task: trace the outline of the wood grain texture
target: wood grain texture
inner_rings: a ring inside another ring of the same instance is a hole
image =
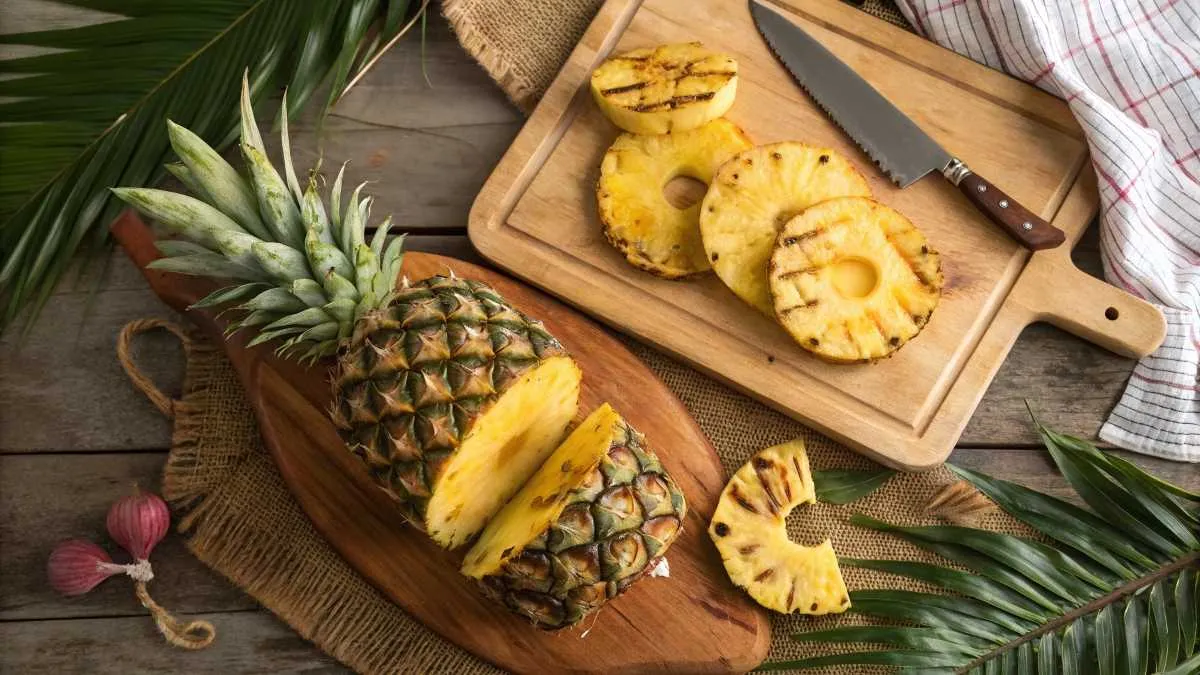
[[[601,319],[680,358],[883,463],[908,470],[930,469],[949,455],[986,388],[1024,326],[1043,319],[1128,356],[1148,353],[1162,340],[1166,323],[1153,307],[1085,275],[1070,264],[1068,247],[1033,255],[1007,238],[946,181],[932,178],[898,191],[794,84],[757,35],[744,3],[679,0],[609,0],[477,198],[470,220],[471,239],[488,259]],[[870,365],[842,366],[822,362],[799,349],[775,323],[735,299],[714,276],[683,283],[661,280],[630,268],[602,238],[592,193],[600,158],[617,133],[586,95],[587,76],[606,55],[640,46],[697,39],[739,59],[739,97],[728,116],[759,142],[795,139],[835,149],[859,164],[877,198],[912,218],[941,253],[947,281],[942,301],[921,336],[889,359]],[[1097,195],[1082,136],[1061,101],[860,13],[836,0],[787,4],[793,19],[871,82],[958,158],[1002,182],[1010,193],[1077,241],[1097,209]],[[1106,307],[1120,308],[1118,320],[1103,319]]]
[[[77,270],[70,272],[27,334],[15,329],[0,335],[0,454],[19,452],[73,452],[168,448],[171,424],[132,387],[114,355],[117,335],[124,325],[134,319],[156,317],[179,319],[177,314],[162,304],[147,287],[141,274],[120,251],[78,258]],[[182,381],[182,353],[174,337],[157,332],[137,338],[134,355],[141,370],[168,394],[178,394]],[[464,236],[419,235],[408,236],[405,249],[447,255],[470,261],[481,260]]]
[[[158,492],[165,451],[139,453],[37,454],[0,456],[0,622],[114,616],[144,616],[145,611],[134,597],[132,580],[122,577],[108,580],[83,597],[66,598],[52,591],[46,579],[45,568],[48,555],[59,542],[79,537],[100,543],[118,560],[128,563],[128,557],[107,537],[104,521],[109,506],[137,486]],[[170,610],[185,614],[254,609],[258,604],[194,558],[186,549],[182,537],[172,534],[156,547],[152,557],[156,578],[149,588],[155,599]]]
[[[544,322],[586,373],[580,403],[581,415],[608,401],[642,432],[686,497],[689,507],[682,534],[669,551],[670,578],[647,578],[600,611],[583,641],[582,629],[554,633],[537,630],[502,606],[483,598],[475,584],[458,572],[463,554],[443,551],[424,534],[409,526],[390,498],[374,484],[360,460],[347,451],[327,415],[331,402],[329,361],[308,368],[275,357],[269,345],[247,350],[245,334],[222,342],[255,411],[264,440],[291,491],[320,532],[350,565],[421,623],[483,659],[515,672],[612,673],[723,673],[750,670],[765,657],[771,635],[766,612],[731,585],[704,530],[726,479],[719,458],[683,405],[646,366],[614,337],[562,304],[495,272],[447,257],[412,252],[405,256],[402,273],[413,280],[447,272],[491,283],[513,305]],[[151,287],[169,305],[181,311],[217,287],[213,281],[144,269]],[[129,211],[113,227],[113,235],[140,268],[158,257],[151,230]],[[189,310],[185,314],[218,340],[227,322],[208,312]]]
[[[264,611],[204,615],[217,626],[218,638],[210,648],[194,653],[166,647],[148,616],[0,623],[0,672],[9,673],[60,675],[64,673],[87,673],[91,675],[125,675],[131,673],[219,673],[223,675],[274,673],[303,673],[312,675],[349,672],[330,657],[323,654],[269,613]]]

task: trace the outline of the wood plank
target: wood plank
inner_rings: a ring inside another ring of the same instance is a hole
[[[131,384],[115,358],[116,339],[122,327],[131,320],[152,317],[179,319],[147,288],[145,281],[123,253],[115,251],[86,266],[82,276],[68,275],[27,335],[13,329],[0,336],[0,453],[27,452],[73,452],[163,448],[170,445],[170,424]],[[178,393],[182,383],[182,354],[174,337],[160,331],[138,338],[134,357],[144,372],[165,391]],[[472,261],[481,260],[464,236],[410,235],[407,250],[432,252]]]
[[[150,617],[75,619],[0,623],[0,673],[49,674],[84,672],[99,675],[112,674],[185,672],[189,673],[256,674],[267,672],[345,673],[349,671],[290,630],[286,625],[266,611],[205,615],[217,628],[217,638],[210,648],[190,653],[167,645],[157,633]]]
[[[152,588],[166,606],[186,614],[197,614],[216,623],[221,636],[214,648],[194,655],[165,647],[122,583],[112,579],[84,597],[73,600],[53,598],[45,587],[41,569],[46,554],[59,539],[71,536],[101,537],[105,506],[133,480],[155,486],[162,453],[121,453],[70,458],[70,474],[62,474],[63,457],[55,455],[0,458],[0,571],[0,639],[8,648],[0,651],[0,672],[42,672],[28,669],[45,659],[76,659],[68,662],[50,661],[70,672],[76,669],[81,654],[86,654],[95,673],[111,672],[108,664],[135,670],[210,672],[256,672],[303,657],[319,658],[319,653],[264,611],[246,612],[254,602],[193,560],[173,534],[155,551],[154,560],[162,581]],[[1013,480],[1060,497],[1072,496],[1044,452],[1027,449],[979,448],[957,450],[951,458],[955,464]],[[1200,476],[1191,466],[1122,452],[1125,457],[1164,478],[1191,489],[1200,489]],[[78,495],[69,503],[57,498],[62,494]]]
[[[324,174],[331,180],[344,160],[350,162],[346,175],[349,187],[366,180],[372,183],[363,191],[376,197],[372,210],[376,221],[390,213],[401,227],[411,230],[464,228],[473,197],[524,121],[519,113],[481,68],[459,45],[444,18],[436,11],[431,13],[424,46],[418,34],[400,41],[337,105],[319,138],[314,127],[316,106],[308,106],[305,116],[298,120],[291,137],[298,171],[306,171],[322,154]],[[278,139],[267,136],[272,156],[278,156]]]
[[[948,461],[956,465],[989,474],[995,477],[1017,482],[1033,489],[1064,498],[1073,498],[1073,492],[1058,472],[1048,452],[1040,448],[960,448],[953,453]],[[1158,477],[1190,490],[1200,490],[1200,473],[1194,465],[1154,458],[1130,452],[1122,451],[1115,453]]]
[[[113,253],[106,272],[102,263],[94,263],[77,283],[71,274],[44,310],[42,318],[23,342],[17,330],[0,337],[0,452],[76,452],[167,447],[171,428],[132,386],[116,363],[114,348],[117,333],[126,321],[147,316],[173,316],[148,290],[143,279],[121,253]],[[1023,401],[1028,397],[1048,425],[1072,434],[1092,438],[1120,394],[1135,362],[1108,352],[1045,324],[1026,328],[997,375],[959,442],[964,446],[1037,444]],[[138,361],[147,373],[167,390],[178,391],[181,359],[169,335],[150,335],[138,342]],[[480,258],[464,237],[412,235],[408,247],[478,262]],[[1099,271],[1099,257],[1093,228],[1076,249],[1076,259],[1084,270]],[[81,314],[97,283],[90,314]],[[72,422],[61,423],[68,410]]]
[[[97,542],[123,563],[129,559],[108,537],[104,524],[109,505],[138,485],[157,492],[166,452],[142,453],[94,453],[83,455],[42,454],[0,457],[0,576],[0,621],[109,616],[140,616],[145,612],[133,595],[133,583],[126,577],[110,578],[86,595],[72,599],[60,596],[47,585],[45,567],[48,555],[59,542],[75,537]],[[150,556],[157,577],[149,588],[155,599],[170,610],[188,613],[254,609],[257,603],[203,565],[185,549],[183,539],[172,531]]]

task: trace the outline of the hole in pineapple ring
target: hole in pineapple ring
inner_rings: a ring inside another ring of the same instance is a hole
[[[870,294],[878,284],[878,273],[874,264],[864,259],[855,257],[849,257],[838,260],[833,267],[833,286],[840,295],[847,298],[862,298]]]
[[[702,200],[709,187],[706,183],[690,176],[679,175],[670,179],[663,187],[662,191],[664,197],[669,204],[675,208],[682,210],[689,208]]]

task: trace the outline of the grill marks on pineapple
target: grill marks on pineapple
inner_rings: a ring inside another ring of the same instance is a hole
[[[920,332],[938,301],[942,283],[940,259],[917,229],[900,214],[870,199],[845,197],[817,204],[789,222],[779,234],[769,262],[771,291],[776,317],[800,345],[824,359],[845,363],[868,361],[889,356]],[[837,276],[856,273],[853,265],[868,265],[876,278],[867,280],[861,276]]]
[[[796,611],[813,614],[845,610],[837,603],[845,594],[845,587],[838,570],[836,556],[829,541],[815,547],[803,547],[788,539],[786,521],[789,513],[798,505],[815,501],[815,494],[802,441],[795,441],[762,450],[736,471],[723,491],[714,514],[710,532],[732,581],[769,609],[785,613]],[[755,503],[769,505],[754,512],[743,509],[737,496]]]

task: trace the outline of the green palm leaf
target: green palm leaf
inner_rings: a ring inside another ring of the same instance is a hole
[[[235,139],[237,115],[227,102],[236,98],[239,74],[249,71],[252,96],[257,99],[286,86],[291,93],[288,106],[294,114],[325,80],[333,79],[327,106],[343,92],[346,82],[409,26],[415,4],[405,0],[329,0],[325,2],[297,2],[293,0],[60,0],[73,6],[118,14],[118,20],[84,27],[0,35],[0,43],[49,47],[66,51],[0,62],[0,167],[0,307],[0,329],[9,324],[23,307],[43,304],[80,245],[106,241],[108,224],[123,206],[108,191],[109,186],[144,186],[159,180],[171,155],[164,121],[171,118],[218,148]]]
[[[949,673],[1088,674],[1200,673],[1200,524],[1197,497],[1079,439],[1038,427],[1052,459],[1089,509],[963,468],[950,467],[1006,511],[1044,536],[1051,544],[973,528],[941,526],[905,527],[855,514],[850,522],[905,539],[971,571],[912,561],[842,559],[844,565],[877,570],[933,584],[946,594],[888,590],[852,590],[851,611],[908,625],[849,626],[795,635],[796,641],[860,645],[836,654],[767,664],[762,669],[783,670],[838,665],[891,665],[905,671]]]

